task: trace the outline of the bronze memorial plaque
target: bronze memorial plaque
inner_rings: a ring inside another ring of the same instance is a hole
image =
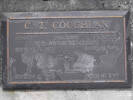
[[[3,88],[6,89],[70,89],[75,89],[112,88],[126,88],[131,86],[131,80],[130,69],[128,64],[129,46],[128,44],[129,40],[129,26],[128,22],[129,18],[129,14],[128,11],[68,11],[64,12],[24,12],[8,13],[4,13],[2,24],[3,62]]]

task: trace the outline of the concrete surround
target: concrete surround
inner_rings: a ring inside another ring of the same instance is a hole
[[[131,21],[130,19],[131,29],[131,37],[133,41],[133,0],[0,0],[0,15],[2,11],[3,12],[13,12],[20,11],[18,12],[33,11],[70,11],[75,10],[79,11],[86,10],[115,10],[113,9],[122,10],[130,10],[131,16],[130,14]],[[93,90],[79,91],[75,90],[59,91],[54,90],[54,91],[30,91],[4,91],[2,90],[2,86],[0,85],[0,100],[43,100],[133,100],[133,88],[129,89],[118,89],[106,90],[108,89],[102,90]],[[1,65],[0,67],[0,83],[1,85]],[[132,68],[133,66],[133,62],[131,62]],[[1,57],[0,59],[0,65],[1,63]],[[1,56],[1,51],[0,54]],[[0,38],[1,40],[1,36]]]

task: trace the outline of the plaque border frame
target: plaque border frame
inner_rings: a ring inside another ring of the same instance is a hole
[[[90,16],[92,17],[86,16],[62,16],[56,17],[54,16],[50,17],[52,16],[38,17],[31,17],[15,18],[11,17],[7,18],[6,23],[6,34],[7,38],[6,39],[7,43],[7,47],[6,51],[7,55],[6,59],[7,59],[6,71],[7,79],[5,80],[6,82],[6,86],[4,88],[10,89],[10,88],[12,89],[12,87],[9,86],[11,85],[11,86],[13,85],[22,85],[22,87],[26,87],[23,85],[34,85],[32,86],[36,85],[42,85],[42,88],[44,84],[48,85],[47,84],[51,85],[52,83],[52,85],[57,84],[83,84],[81,83],[89,84],[93,84],[97,83],[99,84],[103,84],[106,83],[108,84],[104,86],[107,87],[109,87],[108,85],[114,83],[120,83],[124,84],[119,87],[125,86],[126,87],[130,87],[129,84],[128,74],[127,73],[128,69],[127,62],[128,62],[127,55],[127,44],[126,37],[127,39],[126,33],[127,35],[126,20],[125,15],[123,16]],[[123,50],[124,48],[124,62],[125,80],[116,80],[100,81],[73,81],[70,82],[66,81],[33,81],[21,82],[9,81],[9,30],[10,32],[9,28],[10,24],[9,26],[9,20],[29,19],[35,19],[33,18],[37,19],[44,18],[122,18],[123,22],[123,35],[124,33],[123,37],[124,41],[122,42],[124,42],[123,46],[124,44]],[[101,87],[102,86],[98,87],[94,85],[95,86],[91,88],[101,88]],[[81,89],[85,89],[84,86],[83,88],[79,88]],[[79,89],[77,88],[71,88],[74,89]],[[110,86],[113,87],[117,87],[113,85],[114,86]],[[45,88],[47,89],[51,89],[51,88]],[[17,88],[16,86],[15,86],[16,90]],[[31,88],[29,87],[31,90],[32,88],[31,86]],[[21,89],[23,88],[18,88],[20,89]],[[52,88],[52,90],[53,89],[55,88]],[[40,86],[36,86],[38,87]],[[92,87],[88,87],[90,88]],[[56,87],[55,89],[57,89]],[[64,89],[66,89],[65,87]]]

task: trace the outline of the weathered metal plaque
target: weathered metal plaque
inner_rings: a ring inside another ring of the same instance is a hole
[[[20,13],[8,13],[4,14],[4,18],[2,23],[3,47],[3,85],[4,89],[77,89],[100,88],[117,88],[130,87],[130,79],[128,61],[128,53],[129,49],[127,44],[129,36],[128,25],[128,11],[72,11],[70,12],[46,12],[34,13],[30,12]]]

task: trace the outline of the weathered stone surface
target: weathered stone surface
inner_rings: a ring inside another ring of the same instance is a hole
[[[16,11],[46,11],[61,10],[65,11],[66,10],[96,10],[101,9],[99,10],[114,9],[121,9],[119,10],[125,9],[129,9],[131,13],[131,19],[130,23],[132,28],[131,36],[133,41],[133,0],[51,0],[47,1],[43,0],[0,0],[0,12],[3,11],[9,11],[7,12]],[[132,89],[126,90],[98,90],[89,91],[91,90],[85,91],[41,91],[37,92],[33,91],[28,92],[26,91],[19,91],[13,92],[15,91],[7,92],[6,92],[1,89],[0,90],[0,99],[3,100],[35,100],[33,99],[42,100],[56,100],[54,99],[63,100],[84,100],[88,99],[93,100],[132,100],[133,96],[133,91]],[[0,74],[0,78],[1,80],[1,76]]]
[[[1,100],[36,100],[34,99],[39,100],[56,100],[54,99],[61,100],[132,100],[132,92],[128,91],[129,90],[124,91],[116,90],[112,90],[108,91],[106,90],[94,91],[96,90],[90,91],[20,91],[14,92],[16,91],[6,92],[0,89],[0,94]]]

